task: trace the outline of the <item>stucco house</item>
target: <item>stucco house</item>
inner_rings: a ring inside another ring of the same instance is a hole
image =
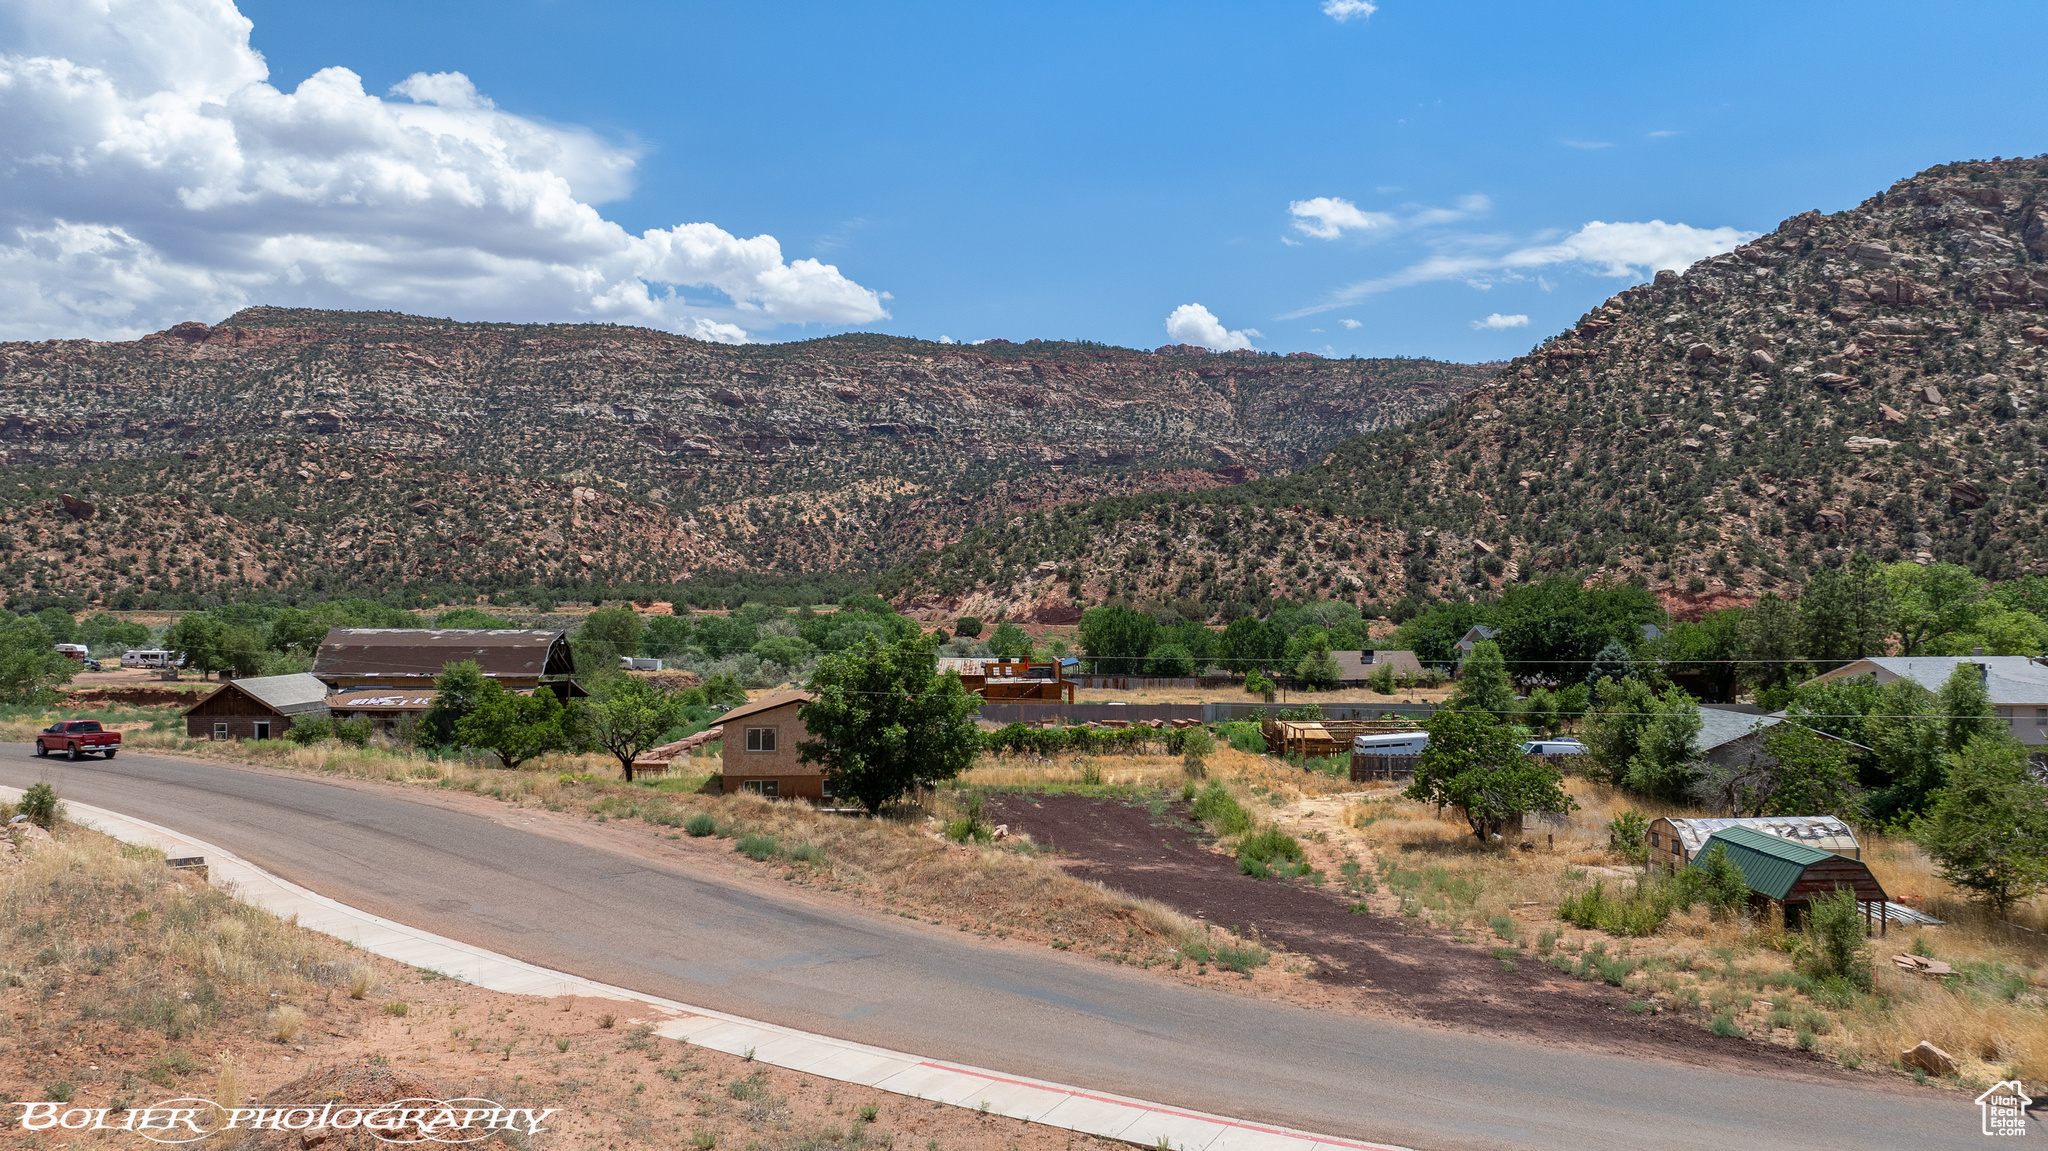
[[[798,716],[799,707],[815,698],[809,692],[780,693],[730,709],[719,721],[723,729],[721,786],[724,794],[754,794],[769,798],[823,800],[828,793],[820,764],[798,762],[797,743],[809,736]]]

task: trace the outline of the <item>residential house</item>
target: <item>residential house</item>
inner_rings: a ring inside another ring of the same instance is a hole
[[[722,716],[719,725],[723,728],[721,788],[724,794],[753,794],[771,798],[798,798],[818,802],[828,797],[829,790],[820,764],[799,762],[797,744],[808,736],[797,710],[815,697],[807,692],[780,693],[733,708]]]
[[[1409,650],[1388,651],[1336,651],[1331,653],[1340,670],[1339,687],[1367,687],[1368,678],[1381,668],[1389,668],[1394,676],[1421,676],[1422,668],[1414,652]]]
[[[185,710],[188,736],[218,741],[282,738],[299,718],[328,715],[326,685],[307,672],[287,675],[245,678],[224,683]]]
[[[1869,676],[1882,685],[1906,678],[1933,692],[1938,692],[1959,666],[1973,666],[1998,716],[2018,740],[2032,747],[2048,746],[2048,668],[2025,656],[1919,656],[1915,657],[1865,657],[1816,677],[1812,682],[1825,682]]]
[[[1487,625],[1479,624],[1473,626],[1454,646],[1460,662],[1470,657],[1478,643],[1495,639],[1499,633],[1499,629]]]
[[[516,691],[531,691],[544,683],[561,684],[575,671],[567,633],[559,630],[330,628],[315,656],[312,674],[336,691],[354,688],[429,688],[448,664],[476,661],[484,676]],[[582,692],[557,686],[557,693],[575,695]]]
[[[1748,818],[1696,818],[1660,817],[1650,823],[1647,838],[1651,865],[1673,873],[1690,864],[1708,840],[1716,833],[1731,828],[1740,827],[1804,844],[1818,850],[1860,859],[1860,846],[1852,830],[1843,820],[1830,816],[1776,816]]]

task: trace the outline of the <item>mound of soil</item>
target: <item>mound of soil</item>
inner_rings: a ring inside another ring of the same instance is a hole
[[[417,1072],[376,1064],[356,1063],[319,1070],[276,1088],[255,1106],[274,1107],[302,1105],[321,1110],[331,1103],[346,1116],[339,1126],[312,1126],[302,1130],[267,1130],[255,1133],[239,1145],[246,1151],[296,1151],[317,1146],[322,1151],[376,1151],[396,1143],[433,1146],[479,1140],[490,1134],[482,1128],[436,1129],[431,1140],[422,1137],[417,1130],[389,1131],[385,1140],[360,1126],[361,1109],[372,1109],[407,1100],[412,1107],[430,1107],[445,1098],[442,1088]]]
[[[1828,1065],[1812,1056],[1716,1035],[1675,1017],[1631,1013],[1618,990],[1558,972],[1530,954],[1516,959],[1511,971],[1484,945],[1461,944],[1403,919],[1350,910],[1350,899],[1298,881],[1258,880],[1240,873],[1233,858],[1210,849],[1213,840],[1193,821],[1186,804],[1170,803],[1156,816],[1152,808],[1120,800],[1076,795],[1001,794],[984,801],[988,819],[1028,833],[1037,842],[1055,849],[1069,872],[1317,960],[1313,978],[1355,1009],[1413,1018],[1466,1030],[1648,1053],[1700,1062],[1729,1060],[1816,1069]]]

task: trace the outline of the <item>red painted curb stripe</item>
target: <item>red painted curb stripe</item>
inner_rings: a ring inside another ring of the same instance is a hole
[[[1202,1122],[1219,1123],[1224,1126],[1308,1141],[1313,1143],[1356,1149],[1360,1151],[1405,1151],[1385,1145],[1362,1143],[1268,1127],[1148,1104],[1135,1103],[1125,1099],[1096,1095],[1077,1090],[1006,1077],[987,1072],[926,1060],[920,1066],[973,1076],[996,1082],[1059,1093],[1067,1096]]]

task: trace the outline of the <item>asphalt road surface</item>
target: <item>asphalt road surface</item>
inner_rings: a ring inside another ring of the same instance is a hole
[[[23,787],[47,777],[61,796],[138,817],[208,840],[298,884],[363,909],[551,968],[730,1013],[898,1050],[1331,1134],[1430,1148],[1519,1146],[1584,1150],[1682,1146],[1916,1148],[1980,1146],[1977,1109],[1965,1094],[1776,1078],[1438,1030],[1215,993],[1063,954],[1000,945],[790,894],[784,898],[717,868],[664,865],[523,829],[509,807],[501,820],[409,799],[394,789],[125,753],[112,762],[36,760],[26,745],[0,745],[0,783]]]

